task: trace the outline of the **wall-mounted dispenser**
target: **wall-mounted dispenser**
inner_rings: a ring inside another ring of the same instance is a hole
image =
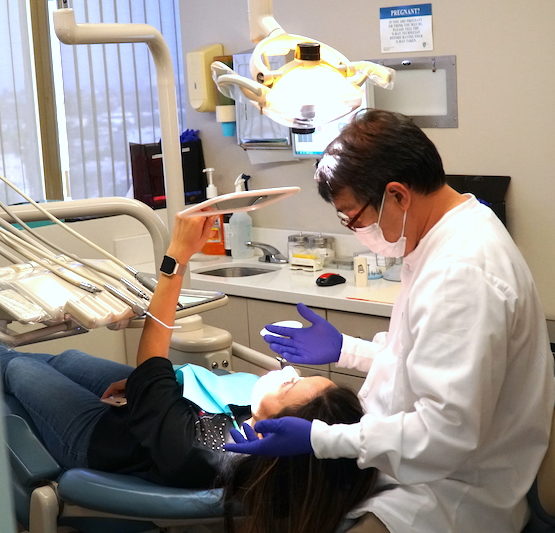
[[[223,55],[223,44],[212,44],[186,54],[186,60],[188,91],[190,104],[196,111],[203,112],[215,112],[217,103],[217,89],[211,77],[210,66],[216,56]]]

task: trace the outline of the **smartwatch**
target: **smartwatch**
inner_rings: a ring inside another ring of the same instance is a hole
[[[162,262],[159,269],[161,273],[167,276],[172,276],[177,274],[182,276],[186,268],[186,265],[179,264],[176,259],[168,255],[164,255]]]

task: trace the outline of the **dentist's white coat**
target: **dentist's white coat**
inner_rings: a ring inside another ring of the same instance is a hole
[[[422,239],[415,250],[405,257],[402,272],[403,289],[393,309],[389,332],[376,335],[372,342],[345,336],[339,365],[369,372],[359,394],[366,413],[359,424],[329,426],[317,420],[313,425],[311,439],[317,458],[356,457],[361,468],[376,467],[383,473],[382,482],[392,486],[354,510],[353,517],[373,511],[393,533],[519,533],[527,520],[526,493],[532,483],[547,445],[554,397],[552,357],[547,337],[545,319],[530,272],[517,248],[495,214],[470,195],[466,201],[447,213]]]

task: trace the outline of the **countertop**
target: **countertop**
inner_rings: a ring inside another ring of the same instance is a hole
[[[400,283],[381,279],[368,281],[368,287],[354,287],[354,271],[334,268],[325,268],[321,271],[311,272],[290,269],[289,264],[280,265],[259,262],[257,257],[244,260],[235,260],[226,256],[206,256],[198,253],[190,262],[191,287],[196,289],[221,291],[228,295],[294,304],[301,302],[309,306],[342,311],[387,317],[391,315],[392,305],[400,291]],[[232,265],[242,265],[275,267],[276,269],[266,273],[242,277],[223,277],[198,273],[199,270]],[[317,286],[315,281],[323,272],[332,272],[340,274],[346,279],[346,283],[328,287]]]

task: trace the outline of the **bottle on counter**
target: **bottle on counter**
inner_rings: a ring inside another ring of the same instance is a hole
[[[215,218],[210,235],[206,243],[202,249],[202,253],[209,255],[226,255],[224,240],[224,220],[223,215],[220,215]],[[206,168],[202,171],[207,174],[208,184],[206,191],[207,199],[215,198],[218,194],[217,189],[213,182],[213,176],[214,168]]]
[[[231,242],[230,223],[230,219],[232,215],[228,213],[223,215],[224,240],[225,256],[231,256]]]
[[[354,257],[354,279],[356,287],[366,287],[368,284],[368,266],[367,257],[363,255],[359,255]]]
[[[247,212],[237,212],[232,214],[229,220],[230,248],[232,259],[244,259],[252,257],[254,252],[253,248],[246,245],[246,242],[252,241],[252,220],[250,216]],[[234,182],[236,192],[247,190],[246,184],[250,176],[241,173]]]

